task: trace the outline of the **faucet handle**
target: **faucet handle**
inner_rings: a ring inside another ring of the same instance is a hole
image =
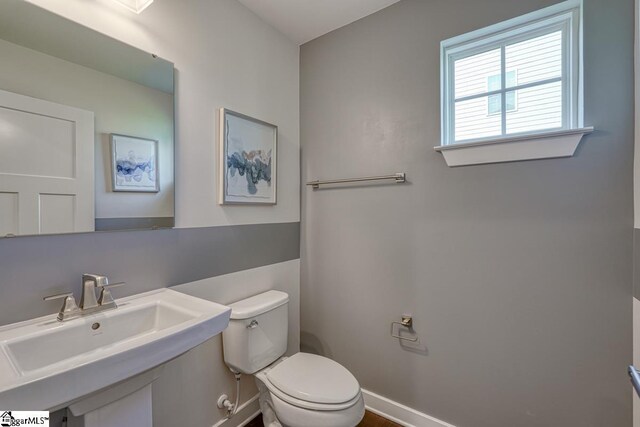
[[[45,301],[49,301],[58,299],[63,298],[73,297],[73,293],[71,292],[67,293],[65,293],[52,295],[44,297],[43,300]]]
[[[76,303],[73,293],[64,293],[48,296],[43,298],[43,300],[48,301],[60,299],[64,298],[63,304],[58,314],[57,319],[61,321],[77,316],[79,312],[79,309]]]
[[[115,282],[117,283],[105,284],[100,284],[96,285],[96,287],[105,289],[109,289],[126,285],[126,282]]]
[[[116,308],[116,304],[111,294],[110,289],[113,288],[122,286],[126,284],[125,282],[116,282],[118,283],[99,285],[101,289],[100,295],[97,302],[99,306],[107,306],[112,305]]]

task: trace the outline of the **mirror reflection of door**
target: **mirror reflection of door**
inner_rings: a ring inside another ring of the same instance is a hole
[[[174,226],[174,65],[170,62],[109,37],[22,0],[0,0],[0,148],[0,237],[94,231],[170,228]],[[133,174],[124,177],[127,186],[116,186],[117,162],[124,159],[114,159],[110,137],[117,134],[140,142],[123,154],[128,165],[133,161]],[[153,152],[146,149],[142,141],[156,141]],[[155,180],[151,191],[145,177]],[[36,26],[44,31],[32,31]]]
[[[22,235],[94,231],[94,173],[93,169],[94,147],[94,116],[92,112],[0,90],[0,235]]]

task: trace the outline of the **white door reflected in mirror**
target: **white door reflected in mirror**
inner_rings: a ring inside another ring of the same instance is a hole
[[[2,143],[0,151],[0,211],[6,214],[0,216],[0,235],[26,235],[94,231],[94,113],[88,111],[0,90],[0,130]]]

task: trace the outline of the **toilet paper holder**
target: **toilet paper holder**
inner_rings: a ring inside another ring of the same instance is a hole
[[[395,325],[406,328],[415,333],[413,329],[413,321],[412,316],[408,315],[402,315],[401,321],[395,321],[391,323],[391,336],[400,340],[412,342],[417,342],[419,337],[410,338],[401,336],[399,333],[397,334],[394,333]]]

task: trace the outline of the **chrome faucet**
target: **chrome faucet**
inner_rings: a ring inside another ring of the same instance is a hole
[[[116,287],[124,285],[124,282],[109,284],[108,277],[94,274],[83,274],[82,279],[82,293],[79,307],[76,303],[73,293],[66,293],[48,296],[43,299],[46,301],[64,298],[63,305],[60,310],[57,318],[60,322],[110,309],[118,308],[111,294],[110,289]],[[98,298],[96,300],[96,291],[97,287],[101,290]]]
[[[98,306],[95,290],[101,287],[104,289],[104,285],[108,285],[108,278],[104,276],[92,274],[82,274],[82,292],[79,306],[81,310],[86,310],[94,308]]]

